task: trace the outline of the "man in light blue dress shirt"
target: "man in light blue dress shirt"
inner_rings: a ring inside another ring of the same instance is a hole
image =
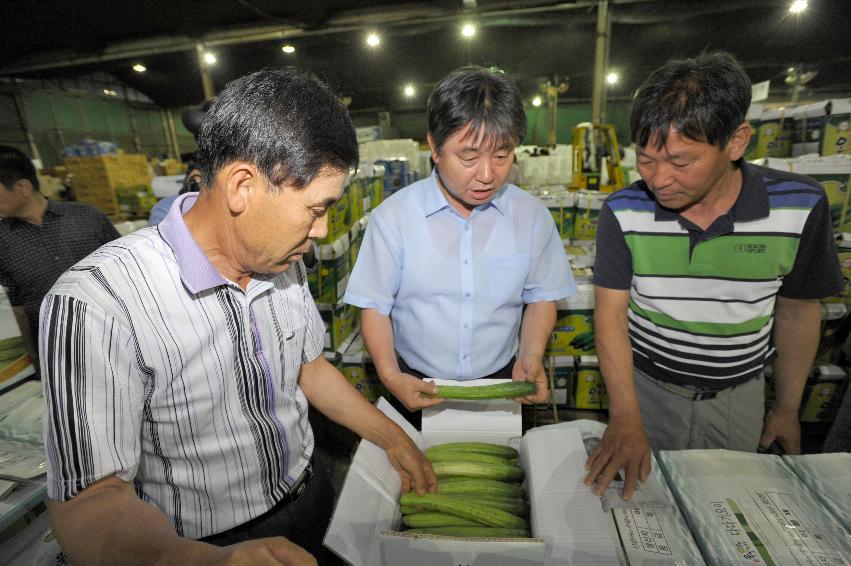
[[[525,136],[526,120],[519,91],[506,75],[478,67],[465,67],[449,74],[436,85],[428,101],[429,143],[435,165],[432,175],[393,194],[373,212],[345,296],[345,302],[360,307],[363,338],[383,383],[409,412],[441,402],[423,395],[436,392],[438,387],[422,378],[466,380],[488,377],[530,381],[538,385],[536,394],[516,400],[521,403],[542,402],[549,397],[542,356],[556,320],[556,301],[574,294],[575,286],[559,234],[547,209],[533,196],[505,181],[513,162],[514,148]],[[419,413],[408,412],[407,417],[417,424]]]

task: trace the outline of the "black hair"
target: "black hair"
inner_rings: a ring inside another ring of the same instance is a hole
[[[659,149],[665,144],[670,128],[676,130],[680,135],[695,141],[708,143],[723,148],[737,129],[745,120],[752,93],[750,80],[741,65],[731,54],[724,52],[701,53],[697,58],[671,60],[652,73],[636,93],[630,117],[632,141],[639,147],[644,147],[652,141]]]
[[[271,190],[278,190],[284,183],[296,189],[305,188],[325,166],[345,172],[357,167],[359,156],[355,131],[345,106],[324,82],[311,73],[291,67],[278,70],[265,69],[234,80],[220,93],[205,114],[198,137],[197,157],[202,175],[202,190],[212,187],[215,176],[224,166],[239,159],[254,164],[262,175],[270,182]]]
[[[32,185],[34,190],[39,191],[40,187],[35,168],[29,157],[17,148],[6,145],[0,145],[0,183],[8,190],[12,190],[14,183],[21,179],[27,179]]]
[[[439,153],[445,141],[460,129],[470,124],[470,136],[477,136],[484,127],[484,134],[497,144],[520,144],[525,136],[527,124],[520,93],[514,82],[502,72],[477,66],[466,66],[451,72],[438,82],[431,92],[427,104],[428,130]]]

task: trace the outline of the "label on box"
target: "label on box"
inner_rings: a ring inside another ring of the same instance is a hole
[[[593,319],[593,310],[579,310],[577,311],[559,311],[557,321],[547,346],[547,352],[551,354],[574,356],[593,354],[595,350]]]
[[[765,520],[759,520],[761,525],[771,525],[775,533],[783,543],[794,563],[803,566],[837,566],[847,564],[839,550],[832,545],[828,537],[818,529],[793,495],[786,493],[757,490],[749,490],[750,496]],[[740,557],[739,564],[763,564],[781,566],[777,558],[772,556],[767,547],[763,533],[759,533],[734,498],[726,498],[722,500],[708,502],[709,507],[716,520],[716,526]]]
[[[617,522],[621,540],[628,555],[632,556],[636,553],[653,556],[672,556],[672,550],[662,526],[656,515],[656,509],[652,506],[634,506],[615,510],[615,518]]]

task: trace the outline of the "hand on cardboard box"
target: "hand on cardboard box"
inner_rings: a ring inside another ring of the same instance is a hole
[[[622,496],[624,500],[629,501],[634,493],[637,480],[646,481],[651,469],[651,452],[639,415],[633,418],[612,418],[601,439],[587,460],[586,467],[589,471],[584,481],[586,485],[593,486],[593,491],[597,496],[602,495],[610,483],[623,468],[625,475]]]

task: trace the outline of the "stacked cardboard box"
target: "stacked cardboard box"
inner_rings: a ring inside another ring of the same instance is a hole
[[[186,172],[186,164],[174,159],[170,158],[156,162],[155,169],[158,176],[171,176],[185,174]]]
[[[376,369],[369,356],[360,333],[356,333],[351,341],[347,341],[348,346],[341,357],[340,369],[343,374],[355,388],[363,394],[365,398],[371,402],[375,402],[380,396],[389,397],[389,393],[380,381]]]
[[[838,518],[819,498],[818,493],[809,485],[838,483],[830,479],[824,481],[829,471],[813,483],[807,478],[814,472],[787,464],[787,457],[720,450],[660,451],[659,460],[675,496],[706,563],[714,566],[738,564],[814,564],[832,565],[847,564],[851,551],[851,537]],[[839,496],[846,500],[840,506],[847,509],[847,490]],[[848,464],[837,460],[836,465]]]
[[[352,179],[338,202],[328,210],[328,236],[316,242],[318,247],[318,259],[316,267],[308,274],[308,282],[312,296],[318,305],[326,325],[325,350],[340,351],[341,346],[352,337],[357,325],[358,310],[342,302],[350,272],[356,260],[368,219],[367,214],[381,199],[382,180],[371,177],[357,177]]]
[[[114,218],[124,215],[145,215],[156,202],[150,185],[151,179],[147,159],[144,155],[130,154],[118,154],[75,157],[65,157],[65,164],[69,173],[73,174],[75,196],[78,201],[92,205],[100,209],[105,214]]]

